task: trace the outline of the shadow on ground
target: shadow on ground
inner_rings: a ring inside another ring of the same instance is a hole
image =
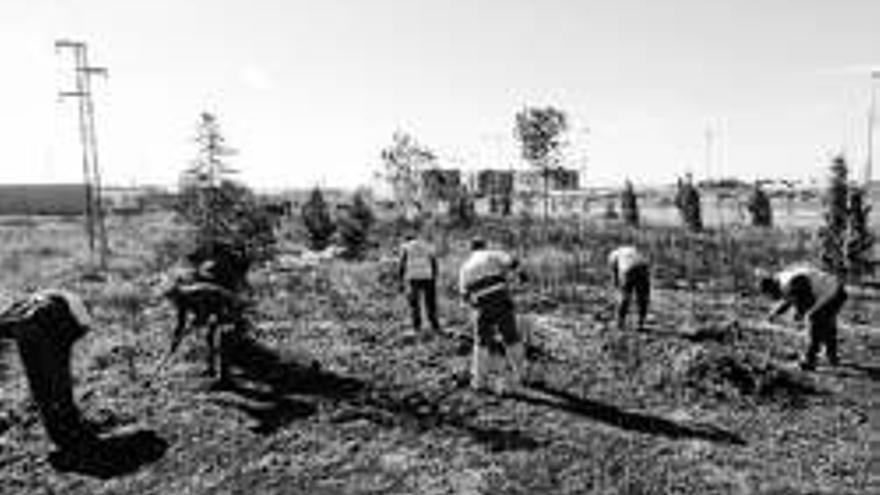
[[[534,384],[533,388],[543,394],[520,392],[511,394],[512,398],[532,404],[548,406],[604,423],[621,429],[654,435],[658,435],[673,439],[695,439],[735,445],[745,445],[746,443],[740,436],[711,425],[682,423],[642,413],[626,411],[614,406],[579,397],[565,391],[555,390],[542,384]]]
[[[454,396],[461,386],[452,378],[439,391],[414,391],[407,387],[369,383],[358,378],[342,376],[322,369],[318,362],[307,362],[287,357],[246,336],[239,336],[231,343],[229,361],[235,374],[234,382],[223,388],[246,400],[249,404],[236,406],[257,422],[254,432],[271,433],[296,420],[310,416],[317,411],[316,399],[334,406],[330,420],[339,423],[364,419],[385,427],[403,426],[419,430],[434,429],[449,429],[465,433],[492,451],[530,449],[538,448],[542,443],[519,431],[481,424],[478,418],[479,404]]]
[[[133,473],[142,467],[158,460],[163,456],[168,447],[168,442],[158,436],[155,432],[148,430],[141,430],[133,432],[110,436],[100,439],[97,444],[86,450],[74,452],[66,451],[54,451],[49,456],[49,462],[56,470],[64,472],[73,472],[103,479],[108,479]]]

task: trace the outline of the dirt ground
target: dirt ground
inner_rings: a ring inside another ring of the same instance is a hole
[[[880,333],[865,323],[880,317],[880,305],[868,297],[850,305],[841,328],[841,366],[804,374],[795,366],[806,337],[790,323],[772,327],[759,323],[767,304],[749,297],[723,298],[673,289],[658,289],[646,331],[617,331],[610,324],[613,299],[605,286],[577,286],[577,303],[562,306],[542,301],[527,286],[518,291],[519,322],[529,333],[530,381],[526,389],[506,396],[473,393],[466,387],[470,341],[467,312],[445,291],[441,291],[442,333],[412,333],[403,298],[387,280],[388,259],[351,263],[334,260],[258,271],[251,278],[259,299],[252,335],[230,343],[237,386],[217,390],[204,374],[204,339],[192,335],[167,369],[155,370],[173,323],[170,307],[159,299],[144,260],[131,245],[108,281],[83,281],[74,270],[53,272],[42,284],[61,284],[81,291],[93,306],[99,328],[78,344],[75,352],[76,395],[85,414],[103,430],[107,450],[89,461],[54,455],[30,402],[15,352],[8,352],[0,403],[0,494],[340,493],[435,494],[523,493],[667,494],[815,494],[880,493],[869,481],[880,393]]]

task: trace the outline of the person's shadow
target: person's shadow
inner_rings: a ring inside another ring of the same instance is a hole
[[[168,442],[157,435],[153,430],[139,430],[121,434],[105,436],[87,448],[75,451],[69,451],[61,450],[50,453],[48,459],[53,468],[62,472],[71,472],[104,479],[108,479],[133,473],[143,466],[159,460],[164,454],[169,446]]]
[[[552,407],[625,430],[654,435],[660,435],[674,440],[681,439],[697,439],[732,445],[746,445],[745,440],[736,434],[712,425],[680,422],[643,413],[625,410],[616,406],[584,398],[563,390],[553,389],[542,383],[534,383],[531,388],[540,394],[521,393],[509,394],[512,398],[528,403]]]

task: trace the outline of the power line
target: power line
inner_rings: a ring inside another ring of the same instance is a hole
[[[82,153],[83,178],[85,187],[85,200],[86,228],[88,236],[90,254],[93,264],[97,241],[98,247],[100,268],[105,270],[107,255],[109,251],[104,215],[101,186],[101,176],[98,155],[98,145],[95,127],[94,103],[92,98],[91,79],[95,74],[107,78],[107,68],[89,66],[87,46],[84,42],[62,39],[55,42],[56,53],[66,49],[73,51],[75,66],[75,90],[58,92],[61,99],[76,98],[78,105],[78,124]]]

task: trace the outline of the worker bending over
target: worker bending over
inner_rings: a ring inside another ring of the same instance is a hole
[[[809,264],[803,263],[790,266],[773,275],[763,276],[760,281],[760,289],[763,294],[779,302],[768,314],[766,321],[770,322],[793,306],[795,310],[795,320],[800,321],[806,318],[809,332],[809,345],[804,359],[801,363],[801,369],[814,371],[819,347],[824,347],[827,359],[833,367],[838,364],[837,343],[837,318],[847,298],[844,286],[836,276]]]
[[[631,299],[635,296],[638,316],[638,329],[643,330],[650,299],[650,265],[648,259],[633,246],[622,246],[612,251],[607,258],[612,273],[614,285],[618,292],[618,298],[616,310],[617,325],[620,330],[625,329]]]
[[[508,253],[495,249],[488,249],[485,240],[478,238],[471,241],[471,253],[461,267],[459,275],[459,290],[464,301],[472,307],[474,335],[471,387],[476,390],[486,389],[486,376],[495,367],[495,361],[504,357],[509,373],[500,386],[493,387],[495,392],[503,393],[510,388],[520,386],[525,376],[525,350],[522,337],[517,330],[514,305],[509,286],[510,277],[518,271],[518,261]]]
[[[0,338],[10,339],[16,342],[32,397],[49,438],[63,451],[86,453],[97,444],[98,438],[95,430],[82,415],[74,400],[73,388],[74,380],[71,370],[72,346],[92,328],[92,319],[81,299],[75,294],[60,290],[43,290],[17,301],[0,312]]]

